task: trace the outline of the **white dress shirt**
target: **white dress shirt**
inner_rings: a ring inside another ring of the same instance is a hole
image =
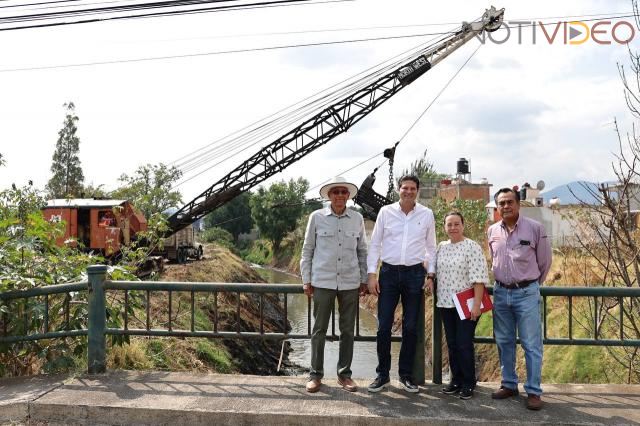
[[[407,214],[402,211],[399,202],[382,207],[378,215],[373,231],[367,259],[367,273],[376,273],[379,260],[392,265],[402,265],[409,266],[421,263],[428,267],[428,272],[432,274],[435,270],[435,255],[436,245],[435,222],[433,212],[428,208],[420,204],[416,203],[413,209]]]

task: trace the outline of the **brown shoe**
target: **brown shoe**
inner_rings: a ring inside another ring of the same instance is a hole
[[[350,377],[346,377],[338,376],[337,381],[340,386],[345,390],[351,392],[356,392],[357,390],[357,385]]]
[[[542,407],[543,403],[540,396],[538,395],[533,394],[529,394],[527,397],[526,406],[527,409],[532,410],[540,410]]]
[[[504,399],[509,398],[515,396],[517,396],[519,393],[517,389],[512,389],[501,386],[499,390],[496,391],[491,394],[492,399]]]
[[[319,379],[311,379],[306,383],[306,388],[307,392],[312,393],[318,392],[321,386],[321,380]]]

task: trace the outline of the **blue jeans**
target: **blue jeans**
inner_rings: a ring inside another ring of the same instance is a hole
[[[518,378],[515,368],[516,342],[516,330],[525,355],[527,378],[524,388],[527,394],[542,395],[541,376],[543,353],[542,335],[540,313],[540,296],[539,285],[536,281],[523,289],[507,289],[495,284],[494,289],[493,327],[500,360],[502,377],[502,386],[511,389],[518,389]]]
[[[417,323],[425,276],[425,271],[422,264],[410,266],[399,266],[382,263],[379,276],[380,292],[378,299],[378,319],[377,344],[378,365],[376,369],[378,376],[385,379],[389,378],[389,373],[391,365],[391,337],[394,315],[399,299],[402,303],[402,340],[399,361],[399,377],[404,378],[411,378],[416,349],[417,331]]]

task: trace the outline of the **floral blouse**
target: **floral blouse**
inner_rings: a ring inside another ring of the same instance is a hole
[[[437,247],[436,256],[437,298],[437,306],[444,308],[451,308],[455,307],[453,300],[454,294],[472,287],[474,282],[488,284],[488,273],[486,261],[479,244],[472,240],[466,238],[458,243],[452,243],[448,241],[441,242]]]

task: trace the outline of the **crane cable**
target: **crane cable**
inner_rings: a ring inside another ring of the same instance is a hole
[[[336,97],[348,89],[352,89],[349,91],[352,93],[354,92],[353,87],[356,83],[360,83],[361,86],[365,86],[369,84],[368,81],[372,81],[377,78],[384,73],[396,67],[400,64],[406,61],[408,57],[412,57],[416,52],[416,51],[428,49],[440,41],[439,39],[438,41],[430,40],[431,43],[426,46],[423,45],[410,49],[402,54],[396,55],[393,59],[401,58],[392,63],[373,72],[363,78],[362,78],[354,83],[349,84],[342,89],[338,89],[335,93]],[[208,170],[220,164],[234,156],[244,151],[251,146],[247,146],[241,149],[237,148],[236,152],[218,161],[213,165],[202,171],[192,176],[177,183],[172,190],[202,174]],[[199,160],[195,167],[189,168],[184,171],[190,171],[202,165],[202,162],[209,162],[208,157],[202,158],[202,156],[198,156]],[[313,107],[314,103],[324,100],[324,104],[331,102],[331,99],[327,100],[327,96],[323,97],[306,105]],[[286,117],[280,117],[270,122],[273,123],[278,120],[282,121]],[[402,140],[413,126],[409,129],[401,139]],[[248,131],[250,132],[244,133],[250,135],[252,131]],[[381,63],[381,64],[391,61],[388,60]],[[301,109],[299,108],[293,111],[298,111]],[[274,132],[270,132],[269,135],[273,133]],[[441,92],[445,90],[443,88]],[[316,110],[319,108],[313,108]],[[228,142],[234,142],[233,140]],[[423,113],[420,117],[425,114]],[[462,66],[466,65],[466,63]],[[427,109],[430,107],[429,105]],[[285,125],[289,123],[285,123]]]
[[[419,121],[434,104],[437,100],[470,61],[476,54],[483,44],[479,44],[479,45],[464,62],[446,83],[411,125],[407,129],[404,133],[391,149],[395,150],[399,143],[402,142]],[[371,157],[370,157],[357,165],[338,174],[339,175],[343,175],[373,159],[384,153],[378,153]],[[374,169],[373,174],[375,174],[380,167],[388,161],[392,162],[393,160],[386,158]],[[307,193],[316,188],[330,181],[330,178],[321,183],[310,188]],[[390,173],[392,173],[391,169]]]
[[[212,148],[203,152],[206,148],[215,146],[216,144],[220,147],[239,141],[248,136],[253,137],[259,135],[259,131],[267,132],[268,127],[285,120],[284,116],[289,119],[284,125],[291,124],[313,111],[317,110],[342,96],[346,93],[355,91],[356,83],[366,83],[378,78],[381,73],[398,64],[396,63],[362,77],[358,80],[349,82],[360,75],[380,67],[385,63],[404,55],[408,56],[417,50],[426,48],[420,45],[383,62],[316,93],[271,115],[259,120],[240,130],[249,129],[244,133],[229,141],[221,144],[219,143],[240,131],[237,131],[215,141],[208,145],[182,157],[172,163],[175,167],[188,171],[196,165],[206,162],[207,158],[202,156],[213,156],[220,152],[220,148]],[[282,126],[268,133],[265,137],[280,130]],[[262,122],[275,116],[276,117],[265,123]],[[341,88],[333,89],[343,84]],[[307,104],[301,104],[307,100]],[[294,109],[295,105],[301,105]],[[401,58],[398,62],[405,59]]]
[[[388,65],[379,69],[375,69],[389,60],[370,68],[364,72],[374,69],[371,73],[334,91],[295,109],[286,115],[276,118],[265,124],[251,129],[238,137],[225,142],[221,146],[236,143],[236,145],[226,152],[236,151],[204,170],[178,183],[175,187],[179,186],[249,148],[248,144],[253,145],[278,131],[283,127],[292,123],[292,118],[298,120],[310,116],[311,113],[320,109],[340,98],[346,93],[352,93],[376,80],[384,73],[388,72],[407,60],[404,56],[411,57],[417,51],[427,49],[438,42],[434,41],[425,47],[425,43],[394,57],[395,61]],[[179,163],[178,168],[185,172],[191,171],[209,162],[219,151],[219,146],[206,151],[206,154],[201,153],[191,159]],[[256,140],[257,129],[263,128],[265,132],[270,127],[270,131],[260,139]],[[247,142],[237,143],[244,138],[248,138]],[[327,89],[318,93],[326,93]],[[280,111],[286,111],[290,107]]]

